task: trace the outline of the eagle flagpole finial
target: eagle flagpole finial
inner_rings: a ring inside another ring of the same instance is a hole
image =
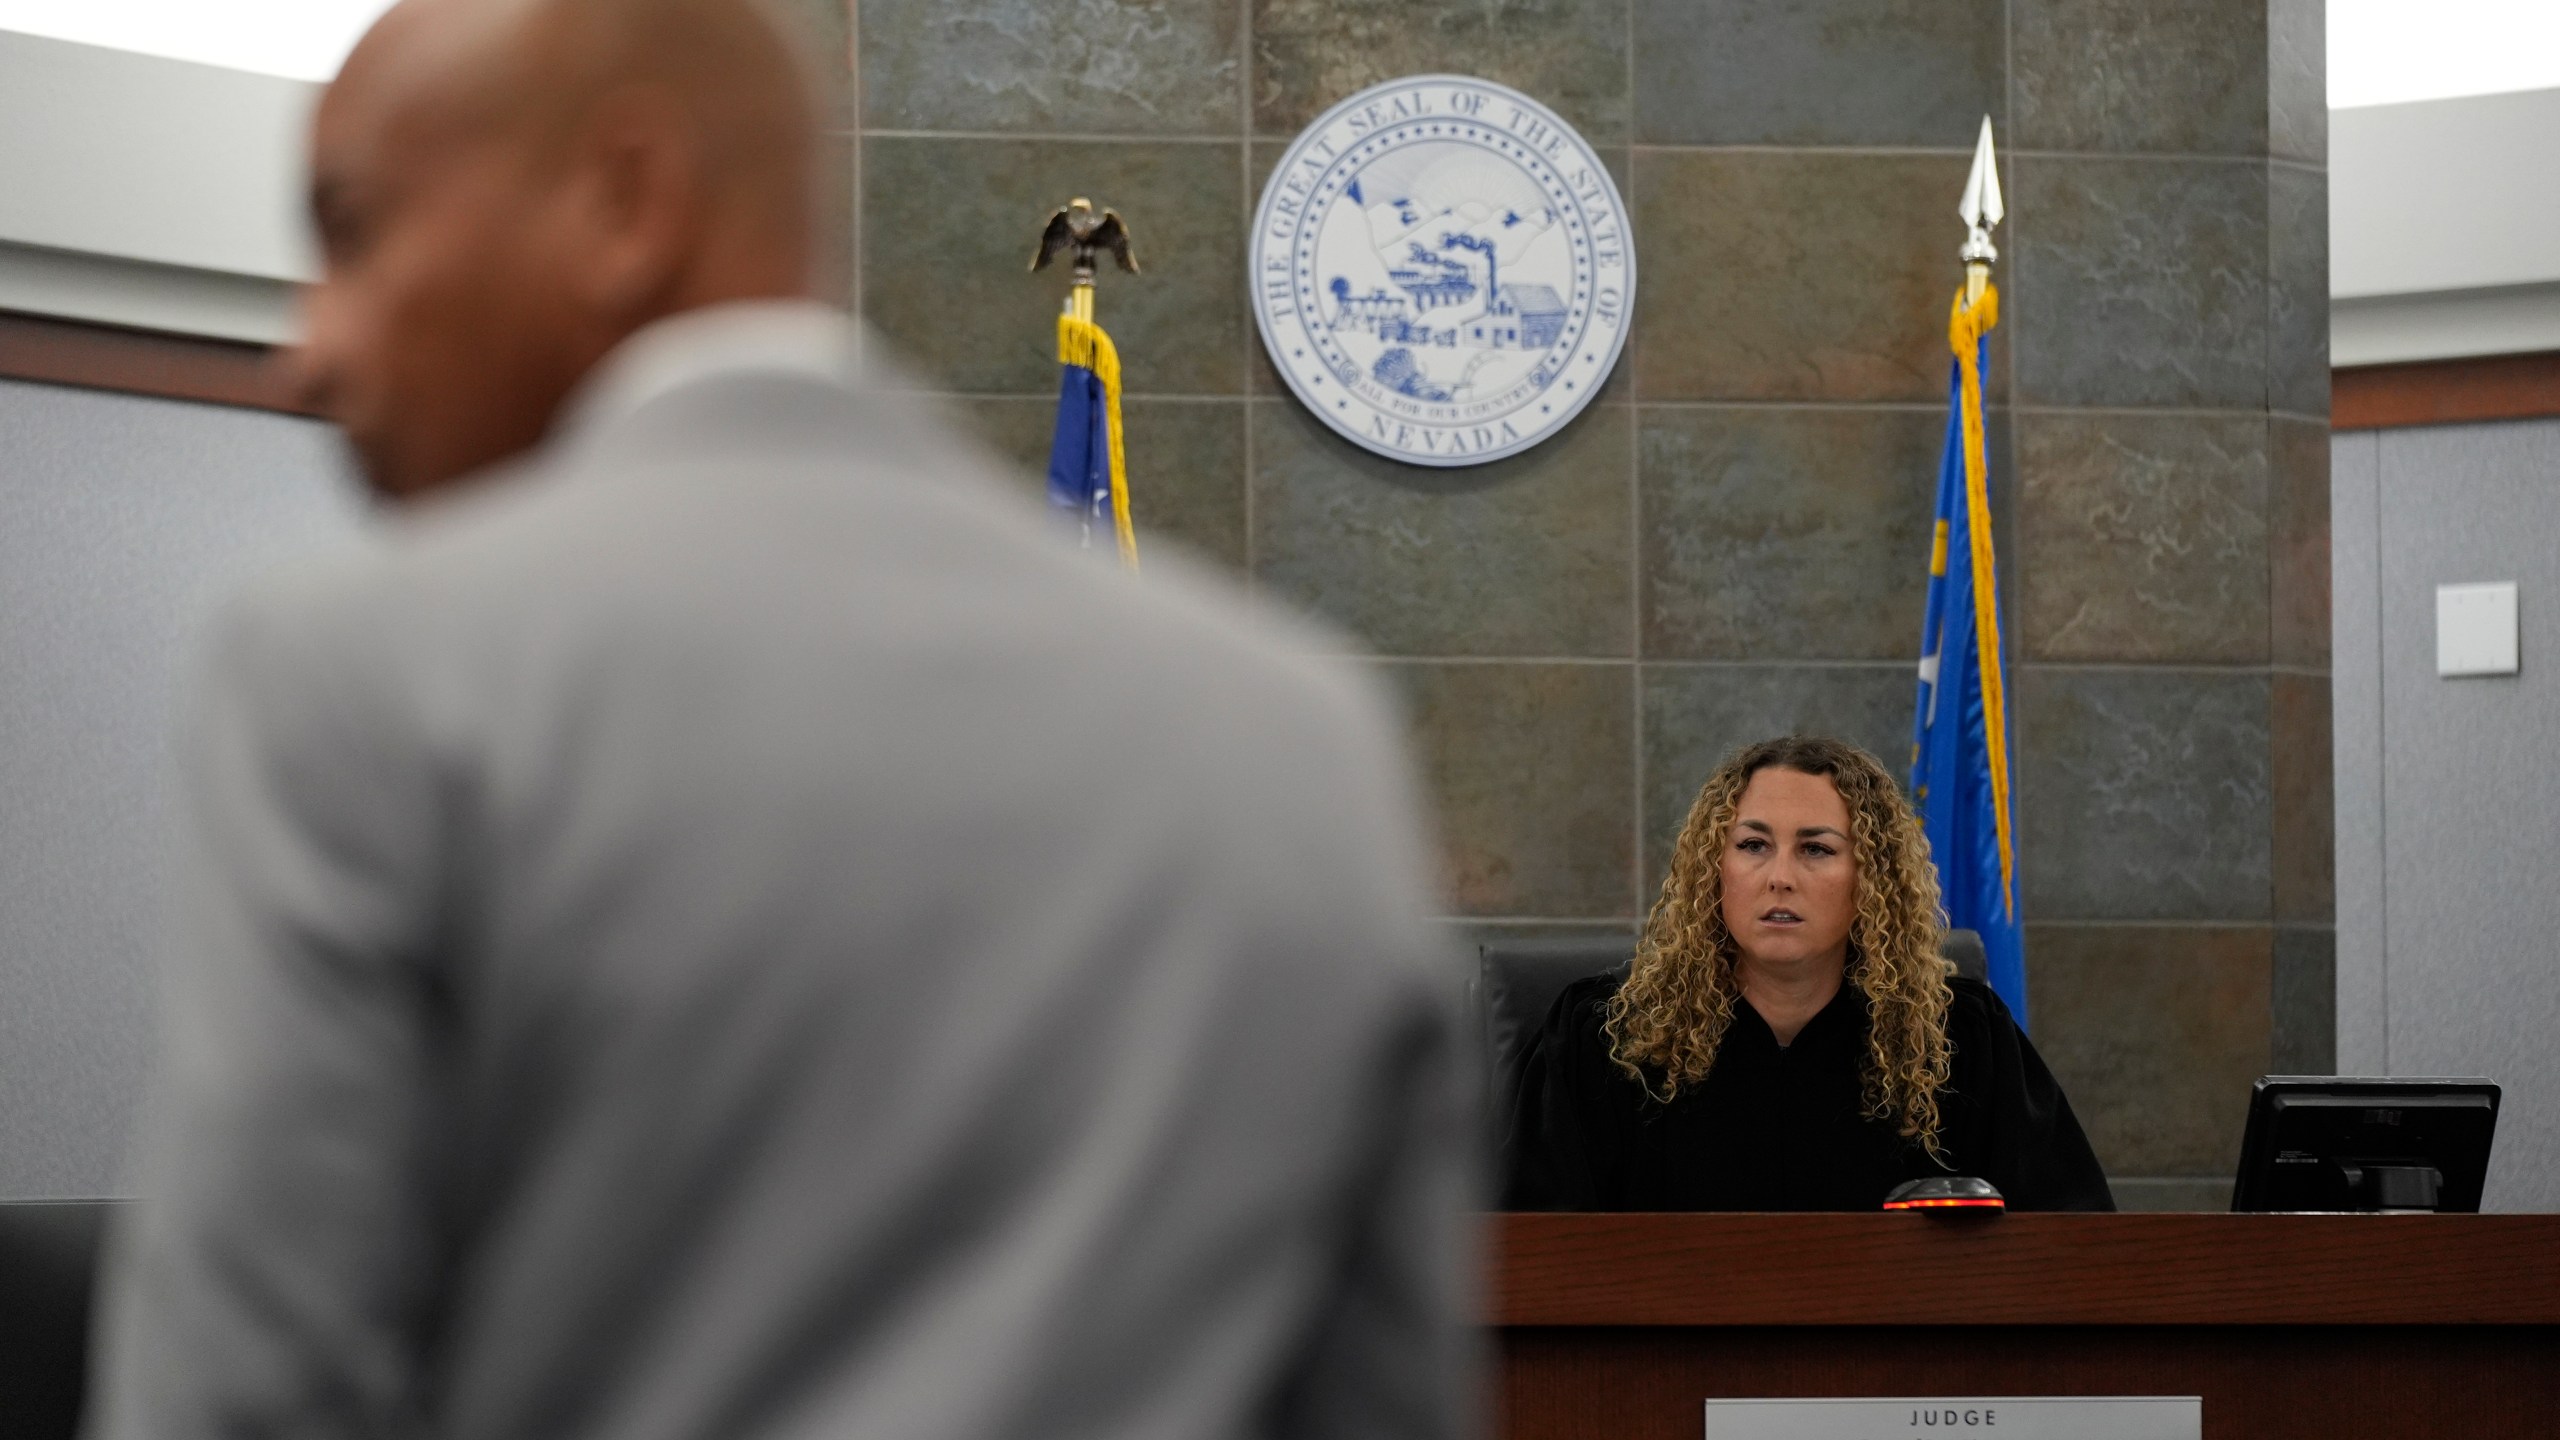
[[[1978,302],[1988,282],[1990,266],[1999,257],[1989,232],[2003,220],[2005,212],[1995,156],[1992,122],[1987,114],[1982,122],[1970,172],[1958,212],[1969,232],[1959,254],[1967,272],[1967,304]]]
[[[1090,200],[1078,196],[1054,212],[1048,221],[1029,269],[1034,273],[1047,267],[1063,252],[1072,252],[1072,305],[1081,317],[1091,319],[1091,292],[1097,268],[1097,255],[1107,250],[1123,273],[1140,273],[1125,220],[1115,211],[1105,208],[1097,210]]]

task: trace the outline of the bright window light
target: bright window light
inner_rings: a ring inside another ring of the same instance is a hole
[[[2560,87],[2560,2],[2542,0],[2326,0],[2328,103],[2334,109]]]
[[[356,41],[393,0],[0,0],[0,29],[247,71],[319,81],[333,77]]]

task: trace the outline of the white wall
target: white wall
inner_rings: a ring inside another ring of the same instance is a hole
[[[2344,1074],[2484,1075],[2506,1086],[2486,1208],[2560,1210],[2560,840],[2560,419],[2342,434],[2333,438],[2332,490],[2338,914],[2338,1068]],[[2520,586],[2521,673],[2512,677],[2446,680],[2434,674],[2434,590],[2438,584],[2512,579]]]
[[[274,557],[349,534],[359,510],[332,434],[313,422],[241,410],[0,381],[0,771],[0,1192],[0,1200],[117,1193],[123,1144],[154,1036],[149,1011],[173,707],[195,628],[220,592]]]

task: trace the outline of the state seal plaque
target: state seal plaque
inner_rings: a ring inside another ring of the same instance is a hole
[[[1634,296],[1635,258],[1623,204],[1612,179],[1588,143],[1550,110],[1512,89],[1474,78],[1428,74],[1379,85],[1339,103],[1296,139],[1273,173],[1258,207],[1251,243],[1252,291],[1259,328],[1271,358],[1300,401],[1344,436],[1379,454],[1421,466],[1462,467],[1521,453],[1556,433],[1599,391],[1623,348]]]

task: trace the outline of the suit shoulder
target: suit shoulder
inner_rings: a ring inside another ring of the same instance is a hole
[[[377,536],[368,534],[314,551],[260,572],[230,589],[213,607],[208,625],[214,663],[263,669],[308,657],[339,665],[374,648],[373,631],[396,609],[391,564]]]

